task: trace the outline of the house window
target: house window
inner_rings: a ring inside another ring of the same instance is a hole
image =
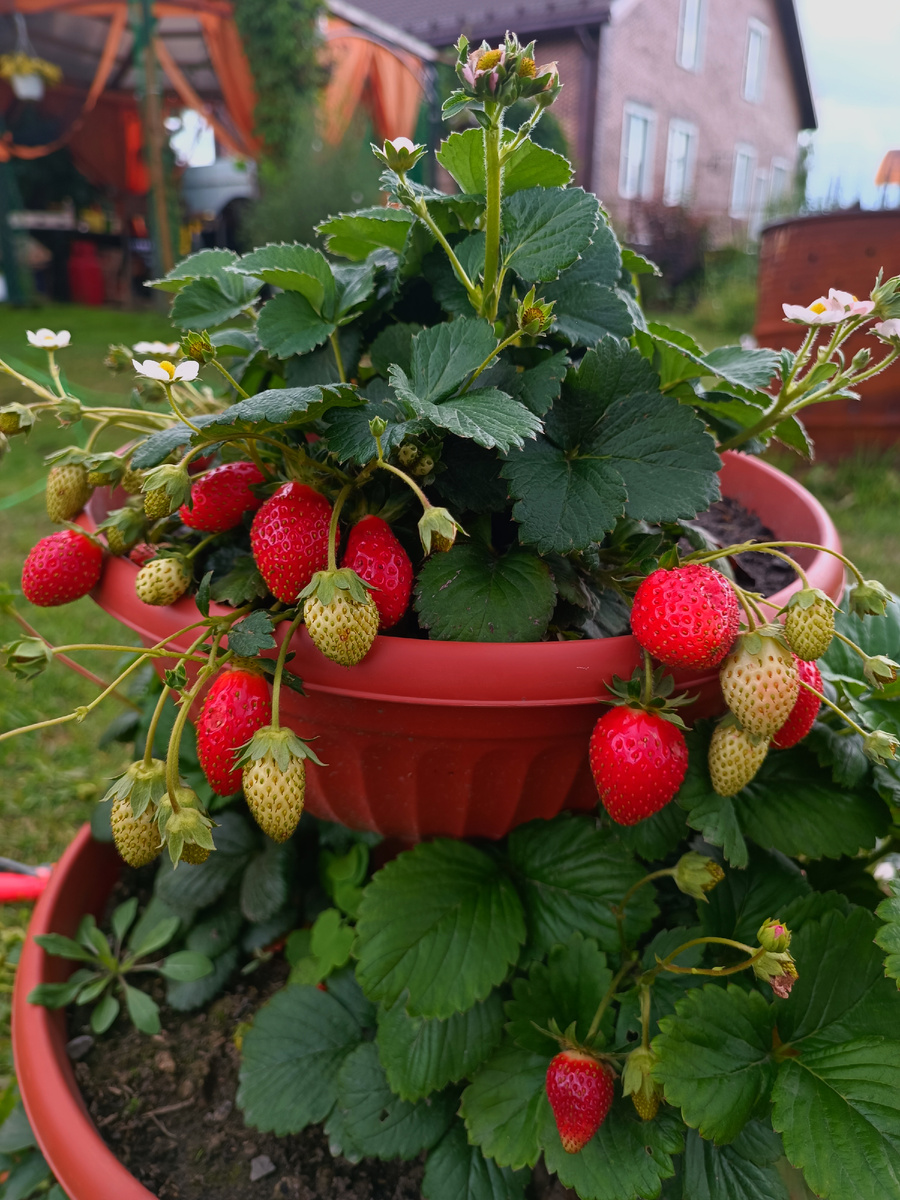
[[[748,226],[748,236],[753,241],[757,241],[766,215],[769,180],[768,173],[764,168],[754,173],[751,191]]]
[[[653,110],[637,104],[625,103],[624,111],[619,180],[619,195],[625,199],[648,198],[652,195],[655,116]]]
[[[748,23],[748,31],[743,90],[743,99],[753,103],[761,103],[763,98],[767,63],[769,32],[767,25],[752,17]]]
[[[771,208],[776,209],[783,205],[789,198],[789,193],[791,173],[791,165],[785,158],[772,158],[769,182],[769,204]]]
[[[684,205],[689,199],[692,191],[697,142],[697,128],[691,123],[674,118],[669,125],[663,200],[667,206]]]
[[[756,163],[756,153],[753,147],[739,142],[735,149],[734,168],[730,209],[729,211],[731,218],[746,220],[750,214],[751,203]]]
[[[706,0],[681,0],[676,59],[679,66],[690,71],[699,71],[702,64],[703,36],[705,24]]]

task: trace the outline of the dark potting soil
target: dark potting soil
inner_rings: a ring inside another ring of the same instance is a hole
[[[777,535],[763,523],[759,517],[734,499],[724,498],[696,518],[695,524],[699,525],[721,546],[752,541],[764,542],[777,540]],[[734,569],[736,582],[746,590],[760,593],[765,597],[772,595],[793,582],[796,576],[791,567],[781,559],[769,554],[751,551],[736,556],[730,560]]]

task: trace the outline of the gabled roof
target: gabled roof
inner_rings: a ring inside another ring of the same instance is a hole
[[[791,67],[801,115],[801,129],[817,129],[817,118],[806,63],[801,33],[799,26],[795,0],[774,0],[781,24],[787,53]]]
[[[354,0],[356,6],[434,45],[446,46],[455,42],[461,32],[473,39],[497,38],[510,29],[525,35],[553,29],[569,29],[581,25],[594,25],[607,19],[613,0],[479,0],[401,0]]]

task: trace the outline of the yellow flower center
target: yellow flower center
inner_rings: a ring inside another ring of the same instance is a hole
[[[176,367],[172,363],[166,360],[162,360],[159,364],[160,368],[164,370],[168,375],[170,379],[174,379]]]
[[[522,319],[523,326],[527,326],[532,323],[536,323],[543,326],[544,319],[544,315],[542,310],[536,306],[526,308],[523,314]]]
[[[826,311],[826,305],[820,301],[818,301],[810,306],[810,311],[811,311],[817,314],[820,314]]]
[[[518,73],[520,77],[535,78],[536,68],[534,60],[526,57],[520,62]]]
[[[487,52],[482,55],[477,62],[476,69],[480,71],[490,71],[500,62],[502,55],[500,49],[495,49]]]

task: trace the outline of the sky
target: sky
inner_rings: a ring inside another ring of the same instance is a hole
[[[900,57],[900,0],[800,0],[796,0],[819,125],[813,137],[814,156],[807,194],[812,202],[834,199],[835,188],[839,185],[839,201],[846,205],[859,199],[865,207],[880,207],[882,188],[875,188],[874,175],[886,151],[900,148],[900,88],[898,84]],[[888,203],[898,204],[900,188],[889,188]]]

